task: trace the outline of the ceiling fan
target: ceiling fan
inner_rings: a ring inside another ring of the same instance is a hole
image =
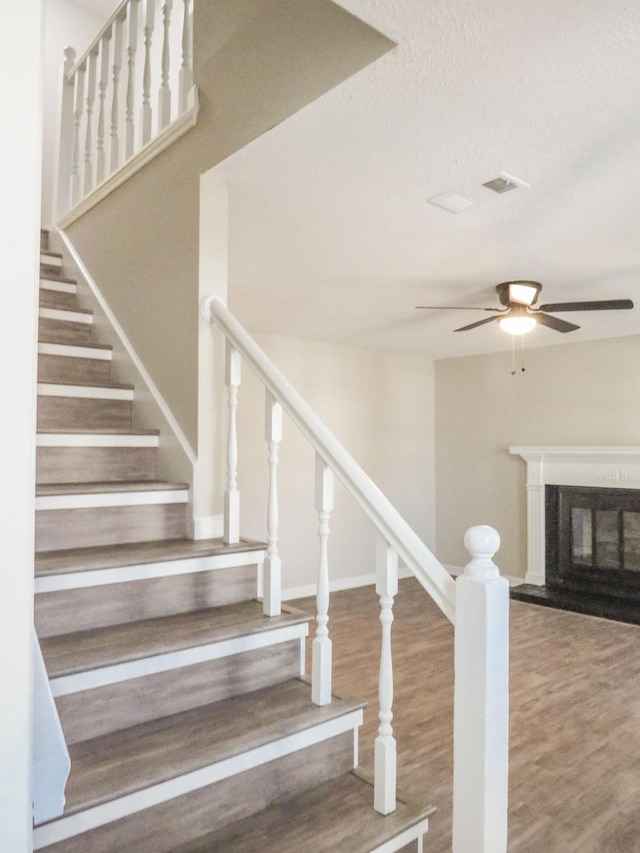
[[[538,324],[543,325],[562,333],[566,333],[579,329],[578,325],[550,315],[557,312],[632,309],[634,305],[630,299],[617,299],[543,304],[535,307],[542,285],[538,282],[523,280],[502,282],[495,288],[502,307],[485,308],[456,306],[416,306],[417,309],[478,310],[496,312],[496,316],[489,317],[453,330],[457,332],[470,330],[491,322],[496,321],[503,330],[513,335],[522,335],[534,328]]]

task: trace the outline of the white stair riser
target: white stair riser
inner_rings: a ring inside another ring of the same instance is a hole
[[[362,722],[362,711],[357,711],[265,745],[109,803],[37,828],[34,832],[34,850],[48,848],[48,853],[96,853],[126,849],[131,844],[137,853],[169,853],[179,842],[200,837],[215,827],[260,811],[275,800],[334,777],[355,766],[357,728]],[[162,837],[154,836],[152,827],[156,816],[164,818]],[[174,826],[167,831],[168,818],[175,816]],[[104,827],[90,836],[88,832],[96,827]],[[118,824],[106,825],[117,820]]]
[[[130,400],[106,400],[86,398],[38,396],[37,429],[130,429],[132,425],[132,408]]]
[[[36,551],[56,550],[128,543],[134,542],[182,538],[186,537],[186,504],[178,503],[129,506],[95,507],[72,509],[40,510],[36,512]]]
[[[70,744],[166,716],[188,710],[283,682],[300,674],[301,640],[293,639],[271,644],[267,635],[263,645],[257,648],[230,654],[192,665],[180,666],[163,672],[118,682],[102,687],[58,697],[56,702],[66,740]],[[237,648],[243,649],[240,641]]]
[[[90,586],[35,594],[35,621],[37,633],[40,638],[120,624],[225,605],[248,600],[256,595],[257,568],[254,564],[241,567],[174,575],[96,586]]]

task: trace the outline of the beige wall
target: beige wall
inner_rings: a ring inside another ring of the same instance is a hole
[[[391,48],[390,41],[327,0],[200,0],[194,7],[194,73],[201,94],[198,126],[69,228],[69,236],[192,445],[197,446],[197,389],[199,197],[200,175]]]
[[[433,546],[434,482],[433,363],[426,358],[263,335],[257,340],[283,373],[427,544]],[[314,453],[286,417],[279,472],[280,500],[280,552],[283,559],[283,587],[291,591],[316,582],[318,549],[317,518],[313,504]],[[243,534],[264,540],[266,534],[267,452],[264,437],[264,392],[248,368],[244,369],[239,397],[239,485],[241,492],[241,527]],[[331,517],[330,572],[332,581],[369,576],[374,572],[375,534],[371,524],[340,485],[336,486],[336,507]]]
[[[504,574],[523,577],[526,570],[526,527],[525,462],[508,454],[509,445],[640,445],[640,337],[636,336],[588,343],[565,344],[527,350],[526,372],[511,376],[511,354],[503,353],[435,362],[437,529],[439,560],[460,567],[468,560],[461,541],[467,527],[480,523],[490,524],[499,530],[503,542],[496,561]]]

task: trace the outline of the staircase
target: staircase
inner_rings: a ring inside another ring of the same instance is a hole
[[[157,432],[135,429],[132,387],[111,382],[111,348],[92,340],[92,313],[79,307],[75,282],[65,277],[63,257],[49,251],[48,235],[43,231],[41,262],[37,457],[35,623],[72,761],[64,814],[34,829],[34,849],[60,853],[133,850],[137,853],[240,851],[361,851],[421,850],[431,809],[417,809],[401,802],[386,818],[373,811],[373,787],[357,773],[357,739],[364,703],[335,693],[330,705],[315,706],[305,672],[305,646],[310,616],[286,606],[280,616],[266,617],[255,596],[257,571],[265,556],[263,544],[244,540],[231,547],[218,540],[187,539],[187,485],[159,481],[156,468]]]

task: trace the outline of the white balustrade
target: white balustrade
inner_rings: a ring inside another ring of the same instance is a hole
[[[500,546],[500,536],[487,525],[469,528],[465,536],[465,545],[472,557],[456,584],[454,742],[453,853],[507,853],[509,678],[509,586],[491,559]]]
[[[82,212],[99,201],[193,126],[197,116],[197,91],[193,82],[193,0],[182,0],[182,14],[177,14],[173,0],[161,0],[161,43],[154,50],[155,0],[121,0],[102,30],[84,54],[76,62],[73,50],[65,50],[58,159],[57,216],[65,216],[64,222],[74,221],[65,215],[73,207]],[[157,92],[157,113],[152,105],[154,86]],[[181,63],[172,62],[172,54],[177,57],[179,48],[182,54]],[[172,89],[178,91],[177,104],[173,107]]]
[[[281,614],[281,560],[278,554],[278,536],[279,516],[277,478],[279,445],[282,440],[283,428],[283,414],[281,405],[267,392],[266,399],[265,435],[268,447],[269,483],[267,511],[267,550],[263,568],[263,611],[266,616],[275,616]]]
[[[275,469],[281,433],[280,406],[307,439],[316,452],[315,500],[320,548],[317,594],[316,634],[312,644],[312,701],[320,706],[331,702],[332,644],[329,635],[329,574],[328,551],[329,522],[334,503],[334,473],[365,512],[376,528],[376,590],[380,599],[381,646],[379,686],[379,724],[374,751],[374,809],[385,816],[396,809],[396,743],[393,731],[393,674],[391,634],[394,598],[398,590],[398,562],[400,558],[455,626],[454,798],[453,853],[506,853],[508,754],[508,582],[500,576],[492,558],[500,543],[496,530],[482,526],[469,529],[464,542],[473,557],[456,583],[276,368],[217,297],[209,297],[202,301],[202,315],[210,317],[224,333],[229,348],[240,353],[267,390],[267,434],[270,468]],[[275,555],[277,516],[273,496],[275,477],[271,474],[268,518],[269,550]]]
[[[396,744],[391,723],[393,716],[393,671],[392,660],[391,627],[393,620],[393,602],[398,590],[398,555],[378,533],[376,551],[376,591],[380,598],[381,646],[379,681],[379,719],[380,723],[375,743],[374,760],[374,809],[385,816],[396,809]]]
[[[320,549],[317,590],[317,599],[316,634],[312,644],[312,702],[320,706],[331,703],[332,677],[332,644],[328,632],[329,585],[328,544],[330,515],[334,505],[334,477],[332,471],[319,454],[316,454],[315,479],[315,507],[318,514],[318,532],[320,543]]]
[[[241,359],[240,354],[231,344],[227,343],[226,350],[226,381],[228,396],[229,423],[227,449],[227,485],[224,498],[224,541],[228,544],[235,544],[239,542],[240,496],[237,483],[238,450],[237,427],[237,409],[238,391],[241,380]]]

